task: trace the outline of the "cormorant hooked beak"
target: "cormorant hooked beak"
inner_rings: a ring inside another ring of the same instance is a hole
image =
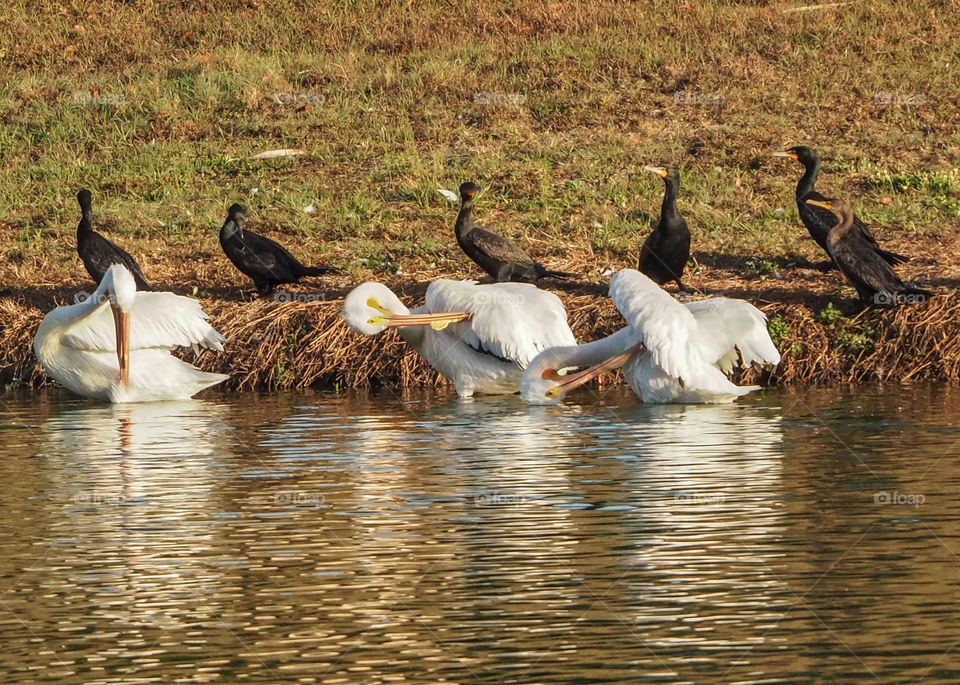
[[[662,178],[666,178],[668,174],[667,168],[660,166],[654,166],[648,165],[643,167],[643,170],[649,172],[656,174]]]
[[[829,201],[820,201],[813,199],[807,199],[805,202],[810,205],[822,208],[828,210],[832,211],[833,207]]]
[[[783,157],[791,159],[795,161],[799,161],[799,158],[797,154],[792,152],[786,151],[777,151],[772,153],[772,156],[777,157]]]

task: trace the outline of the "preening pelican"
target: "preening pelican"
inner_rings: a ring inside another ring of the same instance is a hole
[[[410,312],[386,286],[375,282],[364,283],[353,290],[345,298],[342,315],[350,329],[365,335],[375,335],[388,328],[397,328],[401,336],[442,375],[454,382],[459,397],[470,397],[474,392],[488,394],[508,394],[517,392],[523,371],[534,357],[543,350],[560,345],[576,345],[566,319],[566,312],[559,298],[530,284],[504,283],[479,285],[475,282],[440,279],[430,284],[426,293],[426,304]]]
[[[227,379],[227,375],[204,372],[170,354],[170,350],[176,347],[209,348],[222,351],[225,338],[209,325],[198,301],[166,292],[137,292],[134,278],[124,266],[115,263],[109,267],[95,292],[82,303],[53,309],[42,321],[34,338],[34,352],[47,373],[65,387],[82,396],[113,402],[138,402],[189,398],[200,390]]]
[[[586,345],[547,349],[529,364],[521,382],[521,396],[529,403],[546,404],[559,402],[567,392],[587,382],[604,371],[624,365],[624,374],[632,390],[648,403],[714,403],[729,402],[759,387],[734,385],[726,376],[738,364],[777,364],[781,359],[767,332],[765,314],[743,300],[717,298],[681,304],[638,271],[627,269],[612,275],[609,294],[629,325],[606,338]],[[560,376],[557,369],[590,366],[584,372]]]

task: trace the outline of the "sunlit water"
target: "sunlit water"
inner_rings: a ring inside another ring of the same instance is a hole
[[[762,392],[731,406],[643,406],[630,393],[578,394],[560,408],[525,407],[515,396],[461,402],[451,395],[216,395],[194,402],[108,407],[51,392],[0,398],[0,453],[4,476],[0,496],[0,682],[316,682],[331,683],[870,682],[960,682],[960,391],[936,386]]]

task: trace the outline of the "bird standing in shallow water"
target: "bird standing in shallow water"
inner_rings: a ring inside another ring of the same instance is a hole
[[[95,283],[99,284],[112,264],[122,264],[132,275],[139,290],[153,290],[146,281],[137,262],[124,250],[92,229],[92,204],[90,190],[82,189],[76,194],[82,215],[77,230],[77,251],[88,273]]]
[[[680,291],[687,291],[681,280],[684,269],[689,258],[691,236],[686,223],[676,208],[676,201],[679,185],[679,169],[675,166],[645,166],[644,170],[659,175],[664,181],[665,189],[659,222],[642,246],[639,259],[638,269],[655,282],[661,285],[669,281],[675,281]]]
[[[779,364],[780,356],[769,335],[764,314],[744,300],[716,298],[681,304],[639,271],[626,269],[612,275],[609,294],[628,325],[606,338],[587,344],[545,350],[528,365],[521,382],[521,397],[531,404],[550,404],[560,402],[565,394],[607,371],[623,365],[625,377],[633,391],[646,403],[724,403],[755,390],[758,386],[737,386],[726,377],[737,365]],[[580,373],[560,375],[558,369],[591,365]]]
[[[883,257],[874,250],[872,244],[857,230],[853,210],[839,199],[806,199],[806,204],[832,212],[836,219],[835,225],[831,228],[827,236],[827,249],[832,259],[846,278],[856,289],[862,303],[866,305],[890,306],[898,304],[922,302],[933,294],[929,291],[906,286]]]
[[[517,281],[532,283],[543,277],[570,278],[575,275],[566,272],[549,270],[534,260],[524,251],[512,241],[488,230],[476,224],[473,219],[473,198],[480,189],[478,185],[468,182],[462,184],[459,189],[462,203],[455,225],[455,234],[457,241],[463,252],[498,282]]]
[[[439,279],[428,286],[425,306],[409,311],[386,286],[375,282],[364,283],[350,292],[344,300],[342,316],[351,329],[365,335],[375,335],[389,328],[397,328],[401,336],[435,369],[454,383],[459,397],[469,397],[475,393],[508,394],[517,392],[524,368],[541,350],[558,345],[572,345],[576,342],[567,323],[565,308],[559,298],[530,284],[516,283],[478,284],[474,282]]]
[[[205,372],[169,353],[176,347],[208,348],[222,351],[225,338],[210,326],[198,300],[163,292],[138,292],[132,274],[121,264],[110,265],[94,293],[80,304],[56,308],[45,316],[34,337],[34,351],[45,371],[60,384],[81,396],[113,402],[137,402],[186,399],[203,389],[227,379],[226,375]]]
[[[830,230],[837,222],[833,214],[816,205],[807,204],[806,200],[810,199],[821,202],[827,199],[814,189],[820,166],[820,160],[817,154],[812,148],[805,146],[794,146],[783,152],[774,152],[772,156],[785,157],[799,162],[805,167],[805,172],[797,184],[795,195],[800,217],[812,237],[829,256],[830,252],[827,243],[827,237]],[[853,229],[869,247],[891,265],[895,265],[909,261],[908,257],[880,248],[868,227],[854,215],[853,220]]]
[[[306,276],[318,276],[335,271],[332,266],[306,267],[275,241],[243,228],[246,210],[242,205],[234,204],[228,210],[228,216],[219,233],[219,241],[224,252],[235,266],[243,273],[252,279],[260,295],[269,295],[278,284],[293,283]]]

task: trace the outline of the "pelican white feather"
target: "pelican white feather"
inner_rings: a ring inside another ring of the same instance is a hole
[[[731,401],[754,390],[758,386],[737,386],[725,376],[738,364],[779,364],[780,356],[767,331],[765,314],[743,300],[720,298],[681,304],[637,270],[628,269],[613,274],[609,293],[629,325],[607,338],[585,345],[547,350],[530,363],[521,382],[521,395],[528,402],[540,404],[558,402],[566,393],[591,379],[603,371],[621,365],[629,385],[647,403],[718,403]],[[556,369],[572,366],[591,366],[585,372],[559,377]]]
[[[503,283],[479,285],[475,282],[440,279],[428,285],[425,306],[409,311],[385,285],[373,282],[362,284],[349,293],[345,299],[342,316],[353,331],[374,336],[389,327],[396,327],[404,339],[439,372],[454,383],[460,397],[470,397],[473,393],[506,394],[517,392],[523,371],[536,355],[550,347],[575,344],[562,302],[554,295],[524,283]]]
[[[34,338],[35,354],[47,373],[65,387],[82,396],[113,402],[133,402],[187,399],[200,390],[227,379],[225,375],[204,372],[190,364],[173,356],[170,351],[179,347],[206,348],[222,351],[225,338],[212,328],[198,301],[171,293],[157,292],[137,292],[133,277],[124,266],[116,264],[109,268],[95,292],[83,302],[54,309],[42,321]]]

